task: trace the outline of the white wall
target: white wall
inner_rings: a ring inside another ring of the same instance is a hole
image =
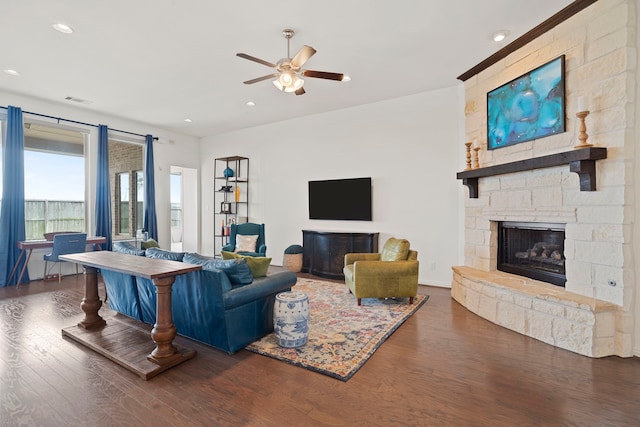
[[[250,220],[266,224],[267,255],[273,258],[272,264],[281,265],[283,250],[291,244],[302,244],[302,229],[357,231],[380,232],[380,247],[391,236],[410,239],[413,248],[419,250],[420,270],[420,283],[450,287],[452,265],[460,264],[459,239],[460,227],[459,220],[461,183],[456,180],[455,172],[464,167],[462,134],[463,112],[460,108],[462,92],[458,86],[440,90],[277,123],[204,138],[201,145],[202,165],[202,252],[211,256],[214,252],[213,162],[216,157],[236,155],[250,157]],[[308,180],[351,178],[372,176],[373,194],[373,222],[309,220],[307,190]]]
[[[163,248],[170,248],[170,169],[171,165],[193,168],[200,168],[199,139],[179,134],[145,124],[94,112],[86,108],[80,108],[63,104],[52,103],[37,99],[7,92],[0,91],[0,105],[6,106],[10,105],[18,107],[25,111],[93,124],[104,124],[111,128],[144,135],[149,134],[159,138],[154,144],[154,153],[156,196],[159,242]],[[95,165],[97,141],[97,128],[61,122],[66,127],[75,129],[89,134],[89,147],[86,155],[91,165]],[[94,214],[93,206],[95,199],[95,166],[93,166],[93,175],[88,178],[86,199],[88,211],[87,217],[88,231],[92,235]],[[35,279],[42,277],[43,265],[41,253],[34,251],[29,266],[30,278]],[[56,121],[23,114],[25,120],[56,124]],[[130,140],[126,135],[114,133]],[[68,269],[70,273],[76,269]]]

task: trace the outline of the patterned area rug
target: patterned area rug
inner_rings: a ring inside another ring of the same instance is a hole
[[[412,304],[408,304],[408,298],[395,300],[363,299],[361,306],[357,306],[355,297],[350,294],[345,284],[303,278],[299,278],[293,289],[307,294],[309,298],[310,314],[310,330],[307,344],[298,348],[283,348],[278,345],[274,333],[270,334],[246,347],[247,350],[277,359],[345,381],[352,377],[357,371],[395,330],[427,301],[428,296],[418,295]]]

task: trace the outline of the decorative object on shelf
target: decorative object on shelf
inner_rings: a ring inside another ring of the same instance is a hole
[[[224,169],[223,174],[225,178],[229,178],[234,177],[234,173],[233,169],[232,169],[228,166]]]
[[[289,291],[276,295],[273,314],[274,318],[274,332],[278,345],[287,348],[295,348],[303,346],[307,343],[309,331],[309,301],[308,297],[305,293],[298,291]]]
[[[479,154],[480,146],[476,145],[473,148],[474,152],[473,165],[473,169],[478,169],[479,167]]]
[[[226,186],[221,186],[220,190],[218,191],[223,192],[231,192],[232,186],[230,185]]]
[[[240,202],[241,194],[241,190],[239,186],[237,184],[235,187],[235,201],[236,203]]]
[[[577,108],[578,111],[575,116],[580,120],[578,138],[580,142],[573,148],[583,148],[590,147],[593,145],[588,143],[587,142],[588,137],[585,120],[590,112],[587,108],[586,97],[578,97]]]
[[[221,213],[228,214],[232,213],[231,208],[231,204],[232,203],[223,201],[222,203],[221,201]]]
[[[565,57],[563,55],[487,93],[487,148],[491,150],[560,133],[565,132]]]
[[[470,170],[472,169],[471,164],[471,147],[472,143],[473,142],[469,141],[465,143],[466,151],[466,165],[465,170]]]

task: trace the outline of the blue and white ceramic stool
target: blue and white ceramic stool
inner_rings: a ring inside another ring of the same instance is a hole
[[[276,295],[274,309],[274,330],[278,345],[288,348],[297,348],[307,343],[309,328],[309,302],[308,297],[305,293],[297,291],[290,291],[281,293]]]

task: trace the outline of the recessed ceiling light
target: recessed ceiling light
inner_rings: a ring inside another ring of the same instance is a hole
[[[191,123],[192,123],[192,120],[190,118],[186,118],[185,120],[184,118],[184,122]]]
[[[257,104],[253,101],[248,101],[246,104],[248,106],[253,107]]]
[[[60,23],[55,23],[51,25],[55,30],[65,34],[69,34],[73,33],[74,30],[70,27],[64,24]]]
[[[495,32],[492,37],[492,38],[495,42],[499,42],[502,41],[508,36],[509,32],[508,30],[502,30]]]
[[[342,81],[344,82],[348,82],[351,81],[351,77],[348,75],[343,75]]]
[[[17,71],[12,69],[5,69],[4,72],[9,75],[15,76],[19,76],[22,74]]]

